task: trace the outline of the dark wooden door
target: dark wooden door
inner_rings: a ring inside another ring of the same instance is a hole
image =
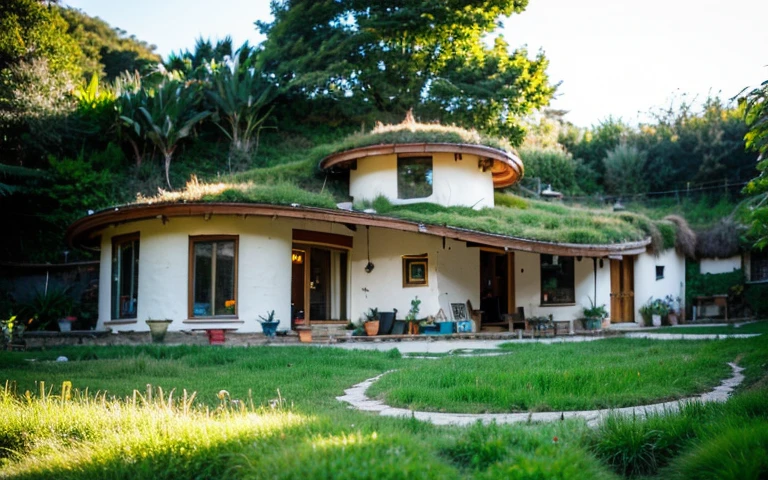
[[[611,270],[611,323],[634,322],[634,256],[625,256],[620,260],[610,260]]]

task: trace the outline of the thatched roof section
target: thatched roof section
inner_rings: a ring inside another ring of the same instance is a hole
[[[695,258],[697,242],[697,235],[689,226],[687,222],[683,217],[676,215],[669,215],[664,218],[664,220],[672,223],[676,227],[675,248],[677,252],[689,258]]]
[[[740,241],[740,237],[744,227],[730,218],[722,219],[722,220],[707,230],[702,230],[697,233],[696,251],[696,258],[726,258],[737,255],[741,252]]]

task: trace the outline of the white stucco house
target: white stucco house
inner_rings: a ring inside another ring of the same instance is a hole
[[[609,244],[558,243],[459,227],[446,223],[428,223],[365,211],[284,205],[203,201],[199,202],[136,204],[104,210],[83,218],[71,225],[67,235],[71,245],[99,249],[101,266],[98,327],[117,331],[146,330],[145,319],[172,319],[170,330],[215,329],[224,328],[242,332],[261,332],[256,317],[274,309],[280,330],[296,329],[297,325],[347,324],[374,306],[382,311],[398,310],[401,319],[416,296],[421,300],[421,315],[434,315],[442,309],[450,319],[453,304],[470,302],[495,317],[523,308],[527,316],[552,314],[555,319],[578,319],[591,299],[608,307],[611,322],[641,322],[637,309],[650,298],[683,294],[685,278],[684,258],[673,249],[652,253],[650,237]],[[421,142],[364,146],[336,153],[320,160],[320,171],[348,173],[349,195],[356,204],[383,196],[394,206],[424,203],[472,211],[494,210],[494,190],[514,185],[523,175],[523,162],[513,153],[484,145]]]

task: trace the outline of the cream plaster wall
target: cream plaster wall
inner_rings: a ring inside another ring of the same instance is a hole
[[[233,216],[215,216],[208,221],[199,218],[172,218],[164,226],[160,220],[140,221],[103,231],[99,299],[99,326],[103,327],[105,321],[111,320],[111,237],[125,233],[140,232],[140,247],[137,322],[123,325],[109,325],[114,330],[148,330],[144,319],[174,319],[168,330],[181,330],[203,328],[235,328],[244,332],[259,332],[261,328],[256,317],[274,309],[277,317],[282,320],[279,329],[290,329],[290,280],[291,228],[287,222],[255,217],[245,219]],[[242,323],[230,323],[204,322],[186,323],[188,311],[188,287],[189,235],[239,235],[238,270],[238,316]]]
[[[417,296],[421,300],[420,317],[435,315],[441,307],[450,320],[450,303],[464,303],[469,298],[475,305],[479,304],[479,253],[477,248],[467,248],[464,243],[446,239],[444,249],[442,238],[375,228],[370,228],[370,260],[376,265],[372,273],[366,273],[364,269],[368,261],[366,247],[366,228],[360,228],[355,236],[351,262],[352,320],[357,320],[370,308],[377,308],[381,311],[390,311],[395,307],[398,311],[397,318],[403,319],[411,308],[410,301]],[[427,253],[429,258],[427,286],[402,287],[402,255],[417,255]]]
[[[429,202],[445,206],[469,206],[477,209],[494,206],[492,174],[490,170],[484,172],[477,166],[478,156],[465,154],[462,160],[455,161],[453,153],[433,153],[433,192],[430,197],[418,199],[398,199],[397,184],[397,154],[364,158],[357,161],[357,170],[350,170],[350,195],[355,201],[372,200],[381,194],[395,204],[403,204]]]
[[[648,303],[650,299],[663,298],[668,295],[675,297],[679,296],[684,302],[685,282],[685,258],[673,249],[668,249],[657,257],[649,253],[638,255],[635,260],[634,269],[634,277],[635,318],[637,323],[642,323],[642,318],[639,312],[639,308]],[[664,266],[664,278],[656,280],[656,266]]]
[[[708,259],[710,258],[701,259],[699,265],[701,274],[712,274],[729,273],[737,270],[741,270],[742,266],[741,256],[736,255],[728,258],[720,258]]]
[[[574,275],[576,304],[559,306],[541,306],[541,288],[540,255],[536,253],[520,252],[515,252],[515,291],[517,307],[524,307],[526,316],[547,316],[552,314],[555,320],[565,320],[583,318],[583,308],[590,305],[590,299],[595,299],[595,265],[591,258],[584,257],[580,260],[574,259]],[[610,312],[610,269],[608,261],[604,261],[601,268],[598,260],[596,273],[597,285],[597,305],[605,304]]]

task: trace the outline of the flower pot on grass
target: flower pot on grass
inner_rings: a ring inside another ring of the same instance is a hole
[[[163,343],[168,327],[173,321],[168,319],[162,320],[153,320],[145,320],[150,329],[151,338],[153,343]]]

